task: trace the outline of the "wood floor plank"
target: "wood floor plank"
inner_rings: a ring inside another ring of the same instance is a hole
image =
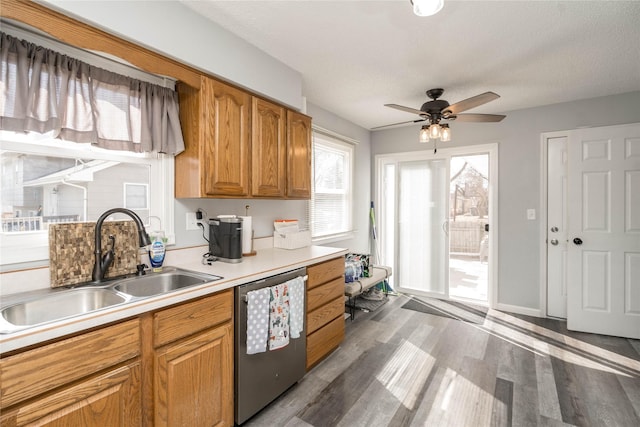
[[[385,426],[389,424],[394,414],[401,405],[400,400],[383,385],[377,381],[373,381],[369,385],[358,398],[354,404],[340,420],[337,424],[338,427],[351,427],[356,425],[379,426]]]
[[[579,393],[576,373],[573,365],[567,364],[556,358],[551,358],[556,385],[557,385],[558,399],[563,421],[573,425],[587,425],[588,420],[584,405],[583,398]]]
[[[634,409],[636,415],[640,417],[640,379],[633,377],[620,376],[617,378],[628,399],[630,403]]]
[[[554,376],[550,358],[544,355],[536,355],[535,357],[537,384],[539,412],[542,417],[562,421],[562,415],[558,399],[558,395]]]
[[[490,425],[493,427],[508,427],[512,425],[513,399],[513,382],[505,380],[501,378],[496,378],[494,394],[495,399],[493,403],[491,420]]]

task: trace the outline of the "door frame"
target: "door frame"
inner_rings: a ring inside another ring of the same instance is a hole
[[[490,214],[489,241],[489,256],[487,302],[489,308],[495,308],[498,303],[498,267],[499,263],[498,254],[498,236],[499,220],[498,185],[499,177],[498,173],[499,157],[498,142],[495,143],[450,147],[439,147],[437,155],[433,156],[432,152],[428,150],[379,154],[375,156],[374,165],[374,177],[375,181],[374,198],[375,206],[380,207],[383,199],[383,166],[388,158],[394,158],[399,161],[404,160],[429,159],[443,156],[448,157],[489,153],[489,210]],[[380,247],[384,247],[384,236],[385,236],[383,211],[379,210],[375,213],[379,218],[377,228]],[[447,165],[448,170],[451,165]]]
[[[551,139],[565,137],[568,139],[570,131],[566,130],[564,131],[546,132],[541,134],[540,144],[541,148],[540,183],[540,213],[539,230],[540,242],[539,246],[540,272],[540,283],[539,287],[540,291],[539,299],[540,315],[543,317],[548,317],[547,310],[548,283],[547,252],[548,206],[548,192],[547,188],[548,184],[548,140]]]

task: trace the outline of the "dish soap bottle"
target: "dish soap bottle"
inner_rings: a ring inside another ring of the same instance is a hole
[[[166,247],[166,243],[168,239],[164,236],[164,232],[158,230],[153,236],[153,241],[149,248],[148,254],[153,273],[162,271],[162,265],[165,257]]]

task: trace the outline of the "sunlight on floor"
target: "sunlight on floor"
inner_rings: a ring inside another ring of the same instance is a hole
[[[482,329],[493,332],[499,337],[515,344],[520,344],[536,353],[557,358],[564,361],[585,367],[628,377],[633,377],[628,373],[592,359],[589,356],[640,372],[640,362],[617,354],[613,352],[589,344],[525,321],[521,319],[499,311],[490,310]],[[510,326],[514,325],[527,331],[539,334],[572,347],[569,351],[561,347],[533,337]],[[490,316],[507,323],[508,325],[492,320]]]
[[[434,403],[428,417],[423,425],[435,426],[444,425],[459,426],[486,425],[490,424],[494,396],[473,383],[462,375],[451,369],[447,368],[436,395]],[[469,402],[469,406],[464,405]]]
[[[415,406],[418,394],[423,387],[435,363],[435,359],[430,355],[425,352],[408,341],[404,341],[383,368],[376,378],[383,385],[408,409],[412,410]]]

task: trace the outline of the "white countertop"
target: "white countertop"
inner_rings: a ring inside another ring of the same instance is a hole
[[[214,262],[208,265],[202,263],[201,248],[168,253],[165,265],[177,267],[198,272],[222,276],[223,279],[203,285],[199,285],[144,299],[115,306],[59,321],[49,323],[8,334],[0,334],[0,352],[4,353],[120,320],[230,288],[250,282],[335,258],[348,252],[348,249],[318,246],[312,246],[293,250],[273,248],[262,249],[254,256],[246,257],[239,263]]]

